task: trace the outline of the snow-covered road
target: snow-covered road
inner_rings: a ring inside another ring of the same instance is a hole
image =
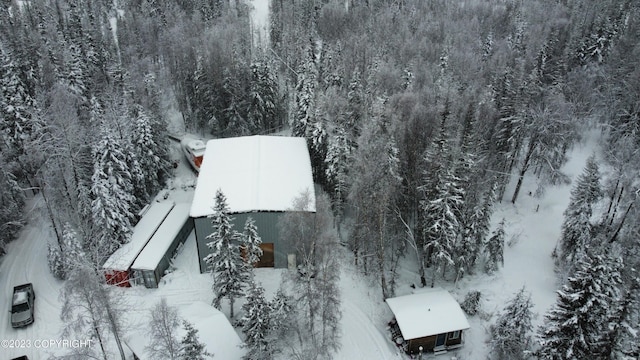
[[[7,246],[8,255],[4,256],[0,265],[0,287],[2,291],[0,304],[0,337],[1,343],[0,358],[5,359],[26,355],[31,359],[37,359],[46,358],[48,354],[57,353],[60,349],[57,345],[49,346],[51,341],[59,340],[62,323],[59,316],[61,306],[58,295],[63,283],[56,279],[50,274],[47,262],[47,242],[53,237],[48,224],[38,209],[42,201],[41,196],[37,196],[29,202],[28,224],[21,232],[18,238]],[[24,328],[12,329],[10,322],[10,309],[13,287],[28,282],[32,283],[36,294],[35,309],[35,323]]]

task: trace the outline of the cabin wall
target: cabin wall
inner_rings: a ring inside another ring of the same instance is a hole
[[[409,353],[413,354],[417,354],[420,350],[419,349],[421,345],[424,353],[425,352],[433,351],[435,345],[437,336],[429,336],[427,337],[418,338],[409,340]]]
[[[258,233],[264,244],[273,244],[274,268],[286,268],[288,264],[287,259],[288,254],[295,253],[295,249],[288,245],[286,241],[282,241],[278,227],[278,221],[284,213],[280,212],[253,212],[249,213],[232,214],[232,223],[235,231],[242,232],[247,218],[251,216],[254,220],[257,227]],[[203,259],[211,252],[207,245],[210,240],[206,239],[213,231],[210,219],[206,217],[194,218],[195,230],[200,267],[200,273],[207,272],[207,265]]]
[[[421,351],[419,349],[421,345],[424,352],[429,352],[434,351],[435,346],[438,335],[430,336],[408,340],[409,344],[408,348],[410,354],[417,354]],[[444,342],[445,349],[450,348],[455,348],[459,347],[462,343],[463,331],[460,331],[458,336],[454,339],[453,337],[454,333],[452,332],[446,334],[445,343]]]

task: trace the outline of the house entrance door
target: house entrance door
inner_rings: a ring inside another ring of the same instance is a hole
[[[435,347],[437,348],[444,345],[445,343],[446,338],[446,334],[438,334],[437,337]]]

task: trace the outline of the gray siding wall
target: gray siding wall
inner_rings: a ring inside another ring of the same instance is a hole
[[[263,243],[274,243],[274,259],[276,268],[287,268],[287,254],[295,252],[287,243],[280,238],[278,227],[278,219],[282,216],[283,212],[254,212],[252,213],[241,213],[232,215],[234,228],[237,232],[242,232],[247,218],[251,216],[254,220]],[[206,244],[211,241],[205,238],[213,232],[210,218],[202,217],[195,219],[195,230],[200,266],[200,273],[207,272],[207,266],[203,259],[211,252]]]
[[[170,267],[172,258],[175,254],[179,246],[185,242],[191,232],[194,228],[194,224],[193,219],[189,217],[168,249],[161,259],[159,263],[154,271],[146,270],[141,271],[143,274],[150,271],[154,275],[148,274],[147,276],[147,280],[145,280],[145,286],[148,288],[157,288],[161,278],[163,277],[166,270]],[[152,275],[155,280],[152,284],[150,280]]]

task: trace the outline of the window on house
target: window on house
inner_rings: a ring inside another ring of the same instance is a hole
[[[448,340],[455,340],[459,338],[460,336],[460,331],[456,331],[448,333]]]

